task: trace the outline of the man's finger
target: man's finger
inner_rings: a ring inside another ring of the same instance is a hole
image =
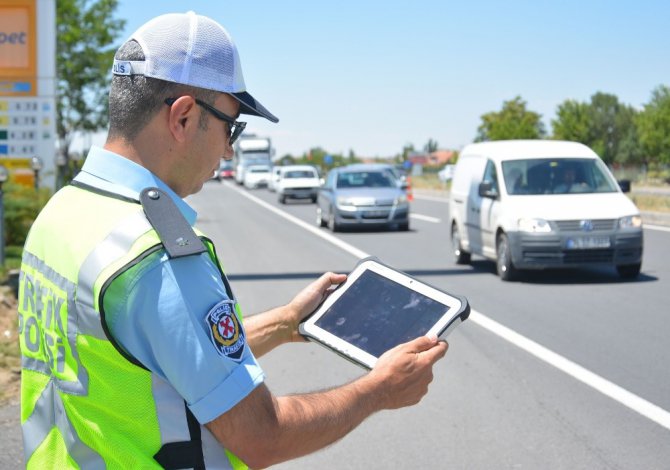
[[[437,337],[433,336],[432,337],[426,336],[421,336],[402,345],[407,348],[411,353],[417,353],[428,350],[436,345],[437,341]]]
[[[339,274],[328,272],[322,275],[316,282],[320,289],[324,291],[333,285],[340,284],[346,280],[346,274]]]
[[[434,347],[430,348],[419,353],[421,357],[433,363],[445,356],[449,346],[446,341],[437,341]]]

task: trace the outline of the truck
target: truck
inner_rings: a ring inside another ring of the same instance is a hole
[[[243,185],[246,169],[251,165],[267,165],[272,166],[272,159],[274,155],[274,147],[273,149],[270,137],[263,137],[252,134],[242,134],[235,144],[234,162],[235,170],[235,179],[238,184]]]

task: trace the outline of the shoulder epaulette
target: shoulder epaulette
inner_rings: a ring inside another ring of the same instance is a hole
[[[148,220],[156,231],[170,258],[175,258],[197,254],[207,251],[206,247],[170,197],[164,192],[157,188],[145,188],[140,195],[140,201]]]

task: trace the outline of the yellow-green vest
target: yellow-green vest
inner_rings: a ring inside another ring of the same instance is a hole
[[[159,461],[167,468],[247,468],[244,464],[222,447],[205,427],[197,422],[173,387],[126,355],[111,341],[104,322],[103,297],[110,282],[148,255],[165,248],[138,201],[79,186],[67,186],[54,195],[32,226],[24,250],[19,285],[19,328],[22,357],[21,414],[26,468],[116,468],[129,469],[159,467]],[[214,262],[221,268],[210,241],[199,234]]]

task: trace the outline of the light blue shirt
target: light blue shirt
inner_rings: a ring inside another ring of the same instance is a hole
[[[247,344],[241,357],[234,359],[221,352],[212,336],[208,315],[229,300],[218,268],[207,253],[174,259],[170,259],[164,250],[159,250],[131,268],[108,287],[104,303],[106,323],[115,341],[146,367],[169,382],[185,400],[196,418],[202,423],[209,422],[234,406],[264,380],[263,372]],[[138,200],[140,192],[147,187],[156,187],[168,194],[191,225],[195,223],[197,213],[162,181],[147,169],[121,156],[98,147],[92,147],[76,180],[90,186]]]

